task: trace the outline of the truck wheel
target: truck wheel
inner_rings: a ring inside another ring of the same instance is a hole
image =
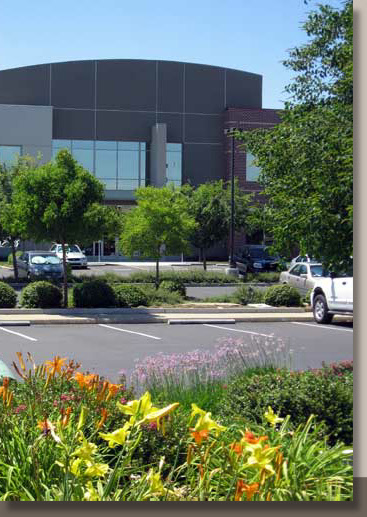
[[[313,306],[313,313],[315,321],[320,324],[330,323],[332,321],[333,315],[328,312],[328,308],[326,300],[324,296],[325,295],[318,294],[315,298]]]

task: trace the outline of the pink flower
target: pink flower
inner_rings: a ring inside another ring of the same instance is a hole
[[[120,399],[120,403],[122,404],[126,404],[127,400],[125,397],[123,397]]]
[[[21,405],[20,405],[14,409],[14,411],[17,415],[18,414],[22,411],[26,410],[27,406],[23,404]]]
[[[58,406],[58,402],[59,401],[55,400],[54,399],[53,404],[54,407]]]

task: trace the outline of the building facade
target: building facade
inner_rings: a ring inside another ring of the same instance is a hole
[[[17,154],[41,154],[43,162],[50,161],[61,148],[68,148],[80,163],[102,181],[105,187],[105,203],[127,208],[134,204],[134,191],[138,186],[153,185],[159,187],[171,182],[177,185],[188,182],[195,186],[208,181],[229,179],[231,172],[231,146],[225,130],[235,127],[248,130],[258,127],[270,127],[280,121],[275,111],[262,109],[262,75],[219,67],[179,62],[136,60],[93,60],[44,64],[0,71],[0,161],[10,163]],[[257,179],[258,171],[251,164],[251,157],[235,146],[235,175],[239,177],[242,188],[249,191],[259,190]],[[103,243],[102,249],[93,244],[89,254],[115,255],[116,251],[114,244]]]

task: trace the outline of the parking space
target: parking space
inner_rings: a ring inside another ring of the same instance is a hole
[[[277,323],[240,323],[228,325],[216,324],[177,325],[173,326],[162,324],[120,325],[116,324],[84,325],[65,325],[18,327],[0,327],[0,357],[9,367],[16,358],[16,351],[31,352],[38,363],[57,355],[81,362],[83,371],[97,372],[113,381],[118,381],[118,372],[122,369],[130,373],[134,367],[136,360],[159,353],[183,353],[198,349],[214,351],[216,345],[226,342],[230,346],[237,340],[243,340],[250,343],[268,341],[270,347],[275,347],[282,343],[292,356],[292,365],[294,369],[315,368],[321,366],[323,361],[328,362],[353,359],[353,324],[345,323],[331,325],[301,324],[294,322],[279,322]]]

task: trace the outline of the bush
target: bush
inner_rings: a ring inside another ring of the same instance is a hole
[[[233,295],[233,301],[240,304],[245,305],[249,303],[263,303],[264,297],[264,292],[258,289],[254,289],[251,287],[246,286],[242,286],[237,289]]]
[[[301,305],[301,295],[297,289],[288,285],[277,285],[268,288],[265,293],[264,298],[264,303],[273,306],[279,306],[296,307]]]
[[[77,307],[89,308],[110,307],[116,306],[116,297],[113,288],[103,280],[98,279],[94,279],[89,281],[84,281],[83,283],[75,285],[73,288],[73,294],[74,306]]]
[[[312,289],[309,289],[306,293],[303,299],[304,303],[308,304],[309,306],[311,302],[310,298],[311,296]]]
[[[241,419],[261,423],[261,417],[268,406],[272,407],[276,413],[285,418],[289,413],[292,424],[296,427],[305,421],[313,413],[318,421],[323,421],[325,425],[325,432],[328,436],[329,442],[333,444],[340,440],[347,444],[353,444],[353,373],[344,369],[345,373],[334,373],[335,367],[331,368],[325,367],[320,370],[313,370],[301,372],[291,372],[284,370],[260,375],[246,376],[241,376],[229,384],[221,405],[222,417],[231,418],[240,415]]]
[[[186,289],[183,281],[179,278],[176,278],[172,280],[162,280],[160,283],[159,287],[163,289],[165,289],[171,292],[175,292],[179,293],[182,297],[186,298]]]
[[[7,261],[9,266],[12,266],[13,264],[13,257],[11,251],[10,254],[8,256]],[[19,258],[22,254],[24,252],[20,251],[16,251],[16,258]]]
[[[147,286],[144,290],[147,297],[149,306],[168,305],[176,305],[182,303],[183,299],[178,292],[171,292],[165,289],[160,288],[156,289],[155,287],[151,286]]]
[[[33,282],[24,288],[21,293],[21,298],[20,302],[22,307],[29,308],[56,308],[61,307],[62,297],[62,290],[50,282],[44,281],[36,281],[38,282]]]
[[[13,308],[16,306],[17,300],[17,295],[15,290],[4,282],[0,282],[0,308]]]
[[[115,294],[116,300],[116,305],[119,307],[136,307],[140,305],[146,306],[148,302],[148,298],[141,287],[132,285],[125,285],[113,285],[113,290]]]
[[[280,274],[279,272],[266,272],[254,273],[248,272],[246,276],[246,282],[258,282],[271,283],[275,283],[279,282]]]

